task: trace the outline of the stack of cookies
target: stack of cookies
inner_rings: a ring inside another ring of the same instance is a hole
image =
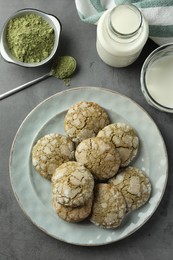
[[[60,217],[65,220],[71,222],[78,222],[86,218],[90,215],[93,201],[94,180],[93,176],[88,169],[81,164],[75,161],[70,161],[63,164],[55,170],[55,172],[52,177],[52,192],[53,206]]]
[[[55,133],[44,136],[36,142],[32,150],[32,161],[36,171],[46,178],[52,181],[52,205],[59,217],[68,222],[78,222],[88,218],[94,224],[104,228],[115,228],[119,226],[127,214],[145,204],[150,197],[151,191],[151,184],[147,175],[141,170],[136,167],[129,166],[138,153],[139,143],[139,138],[136,130],[127,124],[118,122],[112,123],[107,112],[95,102],[82,101],[75,104],[68,110],[64,120],[64,127],[66,135],[63,135]]]

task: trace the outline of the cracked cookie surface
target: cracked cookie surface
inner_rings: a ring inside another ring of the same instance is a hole
[[[126,201],[127,207],[128,212],[129,212],[136,209],[140,207],[146,203],[150,197],[151,191],[151,184],[149,179],[143,171],[135,167],[130,167],[130,166],[123,170],[114,177],[109,180],[109,183],[111,183],[120,191],[121,191]]]
[[[120,154],[121,160],[121,167],[124,167],[129,165],[132,160],[136,157],[138,151],[139,143],[139,139],[137,134],[135,130],[130,126],[124,123],[114,123],[105,127],[101,130],[99,132],[97,136],[100,137],[104,137],[113,142]]]
[[[54,197],[52,203],[53,207],[55,210],[58,216],[64,220],[70,222],[79,222],[85,219],[90,215],[92,207],[93,201],[93,196],[91,196],[87,202],[84,205],[76,207],[65,206],[57,202]]]
[[[94,194],[94,200],[90,221],[94,224],[104,228],[115,228],[119,226],[124,218],[126,213],[126,203],[122,193],[115,188],[114,185],[107,183],[98,183],[100,184],[96,184]]]
[[[76,160],[81,163],[87,168],[90,170],[93,175],[95,179],[104,180],[108,179],[114,176],[118,171],[121,162],[119,153],[117,149],[115,148],[114,144],[105,139],[97,137],[93,137],[82,141],[77,147],[75,153]]]
[[[52,177],[52,192],[53,200],[55,199],[58,203],[62,204],[62,205],[75,207],[84,205],[91,197],[93,195],[94,181],[93,175],[91,174],[89,170],[85,168],[82,164],[74,161],[68,162],[63,164],[58,167],[55,171]]]
[[[45,178],[50,180],[55,169],[63,163],[72,160],[74,160],[74,148],[75,150],[74,144],[70,139],[69,137],[64,136],[60,134],[53,133],[44,136],[38,140],[36,144],[33,146],[32,153],[32,163],[36,171],[42,175]]]
[[[96,136],[99,131],[100,130],[110,123],[110,121],[108,115],[104,109],[96,103],[94,102],[93,102],[82,101],[75,104],[69,108],[65,117],[64,124],[64,128],[67,135],[76,143],[78,143],[85,139]]]

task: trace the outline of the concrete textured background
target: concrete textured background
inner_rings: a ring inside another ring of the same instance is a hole
[[[46,12],[51,13],[58,17],[62,24],[62,32],[59,50],[59,55],[72,55],[77,59],[78,65],[78,69],[72,79],[70,88],[78,86],[93,86],[102,87],[114,90],[131,98],[144,108],[154,120],[161,132],[165,141],[168,153],[169,165],[169,174],[167,187],[163,198],[158,208],[154,214],[145,225],[132,235],[118,242],[103,246],[97,247],[87,247],[71,245],[55,239],[46,234],[33,225],[20,208],[14,196],[10,182],[8,165],[11,145],[16,132],[22,122],[31,110],[42,101],[48,97],[66,88],[62,82],[53,77],[37,84],[4,100],[0,101],[0,260],[9,260],[52,259],[63,260],[90,259],[99,260],[103,259],[130,260],[159,260],[163,259],[168,260],[172,260],[173,250],[173,159],[173,116],[170,114],[163,113],[149,106],[146,102],[140,90],[140,70],[145,59],[152,50],[157,47],[153,42],[149,40],[143,50],[138,60],[132,65],[126,68],[117,69],[109,67],[102,62],[98,56],[95,48],[96,36],[96,26],[85,24],[79,20],[74,1],[68,0],[52,0],[46,1],[40,0],[30,1],[12,0],[4,1],[0,0],[0,31],[4,22],[14,11],[27,7],[37,8]],[[0,93],[4,92],[40,76],[49,70],[48,65],[41,68],[27,69],[6,63],[0,56]]]

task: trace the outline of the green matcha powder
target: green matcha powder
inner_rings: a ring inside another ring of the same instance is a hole
[[[45,59],[50,55],[54,45],[55,39],[55,35],[54,30],[47,21],[46,21],[40,16],[36,14],[31,13],[25,15],[14,18],[9,21],[7,29],[7,43],[10,50],[13,56],[17,59],[22,62],[30,63],[34,63],[39,62]]]

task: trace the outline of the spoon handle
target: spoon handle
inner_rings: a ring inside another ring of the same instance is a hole
[[[50,72],[38,78],[28,82],[15,88],[0,95],[0,100],[1,100],[9,96],[22,90],[28,87],[41,81],[53,75]]]

